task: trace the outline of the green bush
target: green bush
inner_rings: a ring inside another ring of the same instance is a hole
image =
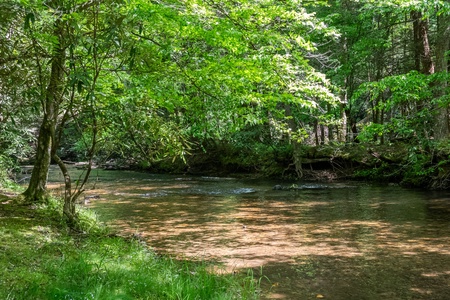
[[[12,175],[12,171],[16,168],[16,165],[10,157],[3,155],[0,154],[0,187],[12,188],[15,186],[14,185],[11,179]]]

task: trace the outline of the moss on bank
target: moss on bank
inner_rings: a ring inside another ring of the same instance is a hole
[[[83,232],[70,232],[63,222],[58,203],[53,202],[45,206],[23,206],[14,202],[13,193],[0,192],[0,299],[257,299],[257,286],[251,274],[235,275],[228,274],[220,275],[211,273],[211,265],[206,262],[177,261],[168,257],[158,255],[137,240],[127,239],[108,233],[108,229],[99,225],[92,213],[88,211],[80,212]]]
[[[357,179],[380,182],[394,182],[406,187],[415,187],[431,189],[450,189],[450,145],[417,146],[405,143],[376,144],[372,143],[355,143],[353,144],[327,145],[314,147],[310,146],[304,146],[299,153],[305,175],[311,179]]]

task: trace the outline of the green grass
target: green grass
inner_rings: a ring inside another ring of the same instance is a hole
[[[169,257],[156,254],[137,240],[127,239],[108,233],[108,228],[100,225],[92,211],[80,210],[82,233],[71,233],[62,221],[60,204],[56,201],[44,206],[21,206],[5,196],[0,196],[0,299],[186,299],[257,299],[258,284],[250,273],[235,276],[231,274],[219,275],[211,272],[212,266],[207,262],[180,261]]]

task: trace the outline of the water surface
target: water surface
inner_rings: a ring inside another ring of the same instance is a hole
[[[228,178],[156,175],[124,171],[95,171],[86,196],[99,195],[100,199],[91,199],[88,205],[98,211],[102,218],[124,232],[139,234],[157,251],[185,258],[214,260],[223,264],[224,270],[240,272],[253,267],[256,277],[262,276],[262,299],[450,299],[450,193],[402,189],[397,186],[364,184],[355,182],[335,183],[315,183],[250,180]],[[271,190],[276,183],[286,186],[297,184],[298,190]],[[51,180],[59,180],[58,175]]]

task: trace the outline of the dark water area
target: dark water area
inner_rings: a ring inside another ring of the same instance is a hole
[[[257,278],[261,278],[262,299],[450,299],[450,192],[435,192],[405,189],[397,186],[368,184],[356,182],[318,183],[271,181],[251,179],[156,175],[125,171],[94,171],[85,196],[99,195],[98,199],[92,198],[87,206],[98,212],[102,219],[123,232],[138,234],[156,251],[194,260],[213,260],[221,264],[226,272],[244,272],[250,267]],[[296,190],[272,190],[276,183],[287,187],[295,184]],[[55,182],[63,180],[56,172],[50,180]],[[62,183],[55,183],[54,188],[62,187]]]

